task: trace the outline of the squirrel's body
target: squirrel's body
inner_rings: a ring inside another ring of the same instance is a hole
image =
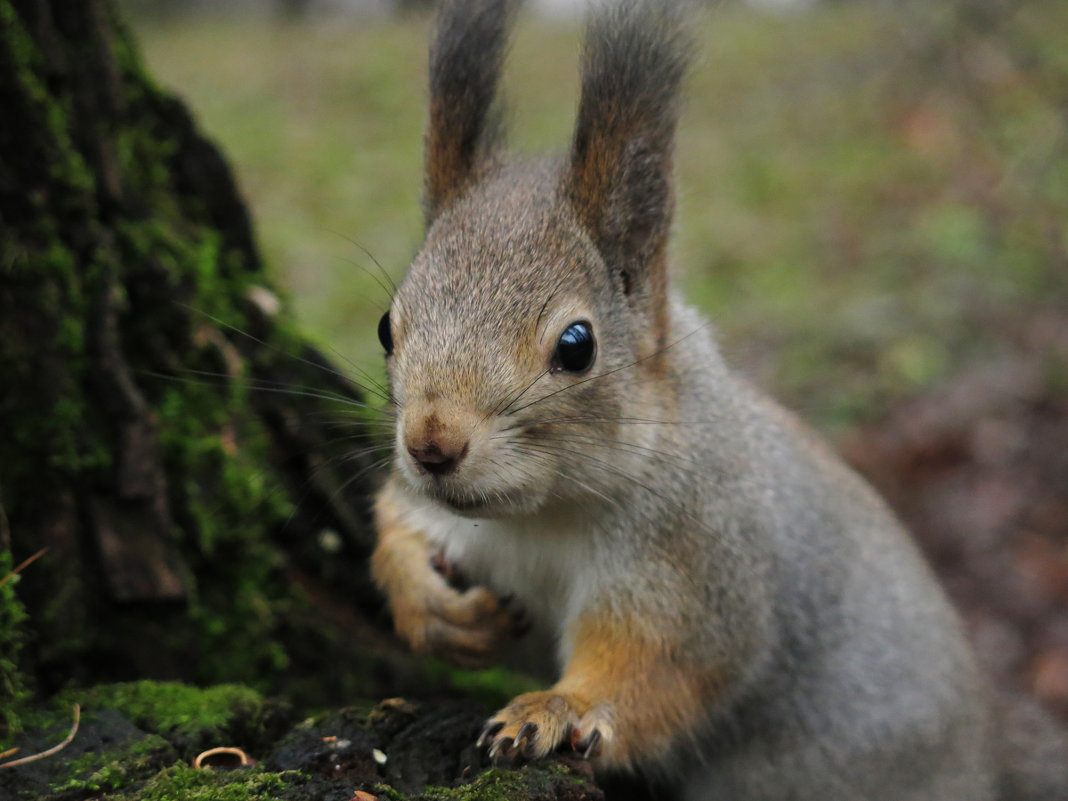
[[[978,673],[954,615],[914,547],[873,492],[838,462],[799,422],[726,372],[700,319],[676,307],[677,319],[686,320],[668,362],[705,363],[700,382],[676,401],[672,425],[643,425],[656,434],[630,450],[685,454],[678,457],[641,457],[646,468],[657,472],[657,491],[644,489],[642,473],[628,474],[626,495],[613,504],[596,497],[513,519],[477,519],[431,505],[399,484],[384,495],[450,564],[458,565],[469,582],[516,596],[543,642],[559,642],[556,655],[560,669],[569,661],[575,622],[591,603],[606,603],[647,626],[644,636],[661,642],[674,633],[678,671],[743,657],[731,696],[714,698],[719,713],[680,738],[681,744],[641,767],[655,776],[686,776],[684,798],[741,801],[783,799],[994,799],[986,714]],[[841,488],[844,504],[827,502],[827,481]],[[655,709],[659,684],[639,702]],[[677,496],[663,491],[665,475],[673,473]],[[731,404],[716,403],[729,384]],[[661,752],[653,729],[648,751]],[[731,528],[712,528],[720,519],[733,521]]]
[[[516,634],[508,595],[526,611],[537,633],[555,646],[559,679],[549,691],[521,695],[493,718],[482,738],[493,756],[538,757],[564,744],[579,749],[608,771],[638,770],[694,801],[994,801],[998,793],[989,705],[959,622],[912,542],[881,501],[804,426],[727,370],[705,323],[667,291],[665,250],[671,213],[670,168],[676,92],[685,61],[678,8],[630,1],[594,20],[584,63],[582,100],[572,149],[565,159],[511,163],[498,148],[490,114],[508,14],[502,2],[445,3],[431,60],[431,120],[427,134],[427,238],[381,327],[397,409],[395,472],[375,504],[380,536],[372,565],[400,631],[414,647],[472,665],[484,664]]]

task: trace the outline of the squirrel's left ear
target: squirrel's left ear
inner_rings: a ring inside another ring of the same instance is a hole
[[[481,169],[491,161],[499,141],[499,116],[494,109],[508,31],[517,7],[515,0],[443,0],[440,4],[431,46],[429,69],[430,113],[425,135],[424,215],[428,226],[447,205],[478,179]]]
[[[656,307],[666,303],[665,247],[673,211],[672,158],[679,103],[679,87],[690,60],[691,44],[684,32],[685,4],[676,1],[626,0],[604,8],[590,20],[582,61],[580,102],[568,166],[564,178],[564,190],[579,220],[628,294],[647,295]]]

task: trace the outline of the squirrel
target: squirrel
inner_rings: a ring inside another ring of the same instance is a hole
[[[497,87],[516,3],[505,0],[447,0],[441,4],[429,56],[429,122],[425,133],[424,242],[379,326],[396,416],[392,472],[374,500],[378,539],[370,565],[400,634],[415,649],[473,667],[487,665],[529,625],[554,651],[559,677],[548,690],[521,694],[489,720],[478,741],[495,760],[535,760],[561,747],[574,748],[605,776],[639,774],[683,799],[834,801],[981,801],[1026,797],[1051,801],[1066,787],[1014,795],[998,761],[993,704],[956,614],[911,539],[877,495],[804,425],[727,368],[706,323],[669,289],[667,251],[673,208],[672,159],[681,85],[693,52],[686,3],[627,0],[599,7],[589,19],[581,64],[581,91],[571,146],[561,155],[527,160],[505,154]]]

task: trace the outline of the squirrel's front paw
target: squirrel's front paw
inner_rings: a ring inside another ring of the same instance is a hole
[[[472,587],[459,592],[440,580],[430,582],[421,593],[395,601],[393,610],[396,629],[416,651],[436,655],[467,668],[487,667],[505,644],[523,633],[526,624],[521,614],[484,587]]]
[[[493,761],[523,759],[529,760],[541,758],[565,744],[588,758],[595,758],[612,738],[610,714],[604,705],[594,706],[572,695],[548,691],[521,694],[488,721],[477,742],[479,747],[488,746],[488,755]]]

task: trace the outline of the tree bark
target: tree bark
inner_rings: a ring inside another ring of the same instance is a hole
[[[310,672],[333,654],[355,675],[369,672],[347,665],[358,644],[390,651],[387,638],[368,622],[377,619],[380,605],[367,580],[369,459],[359,455],[372,439],[359,390],[302,340],[276,302],[256,248],[248,215],[225,159],[199,131],[183,105],[154,85],[108,0],[0,0],[0,471],[0,509],[10,525],[4,547],[18,560],[45,546],[49,552],[24,574],[19,591],[32,619],[27,663],[46,692],[63,683],[146,676],[210,681],[243,679],[267,690]],[[342,669],[308,686],[318,694],[354,689]]]

